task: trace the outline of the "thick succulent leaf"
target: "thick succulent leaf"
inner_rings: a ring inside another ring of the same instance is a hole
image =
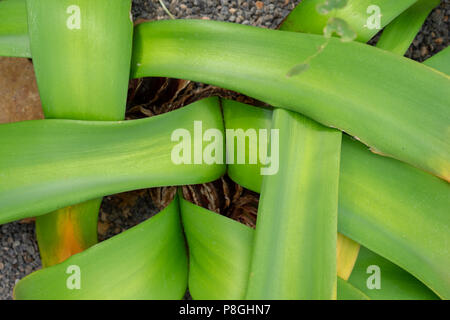
[[[218,299],[243,299],[246,293],[254,230],[240,223],[193,204],[185,199],[180,195],[180,207],[184,230],[189,247],[189,263],[190,267],[189,278],[189,292],[194,299],[207,299],[211,300]]]
[[[338,300],[369,300],[370,298],[361,291],[348,282],[338,277],[337,280],[337,290],[338,294],[337,296]]]
[[[439,299],[433,292],[427,289],[425,285],[415,279],[413,276],[389,261],[376,254],[364,247],[361,247],[357,260],[348,282],[363,292],[372,299],[391,300],[414,300],[412,299],[422,300]],[[377,278],[379,275],[379,287],[377,287]]]
[[[344,135],[342,142],[339,190],[338,231],[353,239],[400,266],[421,280],[441,297],[446,298],[450,297],[450,285],[447,267],[450,263],[448,248],[450,244],[450,218],[448,211],[450,204],[450,187],[448,183],[399,161],[374,154],[360,143]],[[251,171],[256,173],[253,177],[246,172],[241,173],[239,166],[235,166],[232,177],[236,182],[245,186],[253,186],[256,193],[261,191],[261,179],[258,163]],[[267,124],[267,115],[254,107],[247,106],[241,110],[245,112],[246,126],[257,129],[271,129]],[[223,106],[226,114],[242,106],[235,102],[225,102]],[[225,125],[228,129],[230,118],[225,118]]]
[[[106,0],[89,1],[51,0],[46,1],[28,0],[27,4],[31,47],[43,110],[46,118],[63,118],[83,120],[123,120],[125,115],[126,97],[128,86],[132,42],[133,24],[130,18],[131,0],[110,1]],[[85,203],[77,204],[37,218],[37,237],[44,267],[63,261],[72,254],[77,253],[96,243],[98,209],[102,199],[95,199]]]
[[[450,243],[450,217],[448,209],[450,205],[450,184],[398,161],[371,154],[359,142],[343,138],[340,183],[338,229],[342,233],[407,270],[430,287],[434,291],[443,298],[450,298],[450,280],[447,266],[450,264],[450,254],[448,250]]]
[[[272,130],[278,130],[279,136],[279,170],[274,174],[263,177],[249,279],[246,297],[251,300],[258,299],[336,299],[336,259],[337,207],[341,135],[340,131],[325,127],[297,113],[277,108],[273,113]],[[278,140],[271,136],[270,144],[278,144]]]
[[[378,152],[405,161],[448,180],[450,176],[450,107],[449,77],[411,60],[366,45],[353,42],[343,43],[337,39],[330,39],[325,49],[311,61],[309,69],[298,76],[286,77],[289,70],[315,53],[325,40],[320,36],[270,30],[214,21],[175,20],[144,23],[136,26],[132,66],[132,77],[155,76],[167,76],[205,82],[240,92],[275,106],[299,112],[325,125],[338,128],[358,138]]]
[[[403,55],[408,48],[430,11],[439,4],[439,0],[419,0],[399,16],[385,28],[377,46],[388,51]],[[303,1],[298,6],[283,24],[280,29],[293,31],[304,28],[309,32],[318,33],[319,30],[310,29],[309,27],[314,24],[307,20],[314,12],[313,8],[307,8],[313,2]],[[371,255],[373,262],[377,262],[376,257],[384,261],[383,272],[385,278],[387,268],[387,276],[398,276],[400,280],[402,276],[407,278],[406,282],[412,286],[408,293],[408,298],[414,299],[437,298],[428,291],[423,291],[423,285],[418,282],[411,282],[408,278],[412,276],[396,267],[392,269],[388,267],[393,264],[377,255]],[[382,297],[392,299],[406,299],[402,294],[403,291],[397,292],[399,287],[395,286],[391,287],[389,285],[382,288],[384,292],[376,294],[381,288],[375,289],[374,298]],[[333,7],[344,7],[348,1],[325,1],[323,5],[318,5],[317,10],[324,6]],[[349,263],[347,271],[351,273],[355,256],[355,250],[347,250],[350,255],[348,261]],[[355,31],[359,34],[364,34],[367,25],[353,24]],[[346,14],[357,15],[358,11],[353,5],[355,1],[350,1],[350,5]],[[364,250],[358,258],[360,263],[367,256],[366,252],[371,252],[366,249],[362,249]],[[323,32],[326,32],[330,23],[334,19],[339,19],[334,17],[329,19]],[[368,286],[364,281],[360,284],[367,292]],[[346,15],[345,10],[343,13],[334,11],[333,16],[341,14]],[[399,274],[390,274],[389,270],[399,271]],[[366,41],[369,39],[359,37],[358,41]],[[351,242],[346,242],[351,249],[352,240],[348,240]],[[338,240],[349,239],[342,236]],[[350,274],[342,275],[347,279]],[[358,1],[358,4],[363,4],[363,1]],[[345,251],[341,253],[345,256],[347,252]],[[396,2],[397,6],[400,1]]]
[[[98,217],[99,209],[103,198],[98,198],[57,210],[51,213],[36,217],[36,236],[39,247],[41,262],[44,268],[61,262],[74,254],[81,252],[90,247],[98,242],[97,227],[98,229]]]
[[[338,0],[304,0],[288,15],[280,29],[305,33],[321,34],[326,26],[329,18],[338,18],[346,21],[353,30],[356,31],[358,41],[366,42],[385,26],[410,6],[418,0],[350,0],[346,1]],[[346,6],[342,7],[339,3],[345,4],[347,2]],[[332,4],[325,7],[326,3]],[[379,17],[379,26],[377,23]]]
[[[223,121],[217,98],[208,98],[181,109],[165,114],[146,119],[114,122],[101,121],[41,120],[4,124],[0,125],[0,214],[0,224],[26,217],[43,214],[62,207],[106,195],[131,190],[159,186],[193,184],[216,180],[226,171],[225,164],[197,165],[177,165],[172,160],[172,153],[175,146],[179,144],[171,139],[173,132],[177,129],[185,128],[194,139],[202,139],[194,136],[194,121],[202,121],[203,132],[212,127],[223,132]],[[191,143],[191,155],[195,145]]]
[[[425,61],[424,64],[428,66],[444,73],[447,75],[450,75],[450,47],[447,47],[441,51],[437,54],[430,58]]]
[[[152,218],[124,232],[71,257],[62,263],[33,273],[18,282],[13,292],[16,299],[120,299],[181,299],[184,295],[187,287],[188,271],[187,254],[180,221],[178,200],[175,198],[169,206]]]
[[[31,51],[44,112],[46,118],[94,120],[122,120],[124,116],[130,69],[130,61],[132,46],[133,23],[130,14],[131,0],[95,0],[79,0],[75,3],[71,0],[27,0],[27,9]]]
[[[397,54],[404,55],[422,26],[426,18],[433,8],[440,4],[440,0],[419,0],[399,16],[386,27],[377,43],[377,47]]]
[[[250,266],[250,257],[253,247],[254,230],[237,222],[211,211],[195,205],[179,197],[183,225],[190,254],[189,290],[194,299],[244,299]],[[402,297],[416,298],[420,296],[427,298],[435,297],[432,292],[417,280],[395,265],[362,247],[364,253],[370,252],[370,255],[364,254],[359,259],[355,268],[356,271],[367,262],[381,263],[382,269],[382,290],[372,295],[373,290],[361,291],[355,284],[359,285],[363,282],[365,286],[368,275],[360,280],[356,273],[349,283],[337,277],[337,300],[358,299],[368,299],[368,295],[376,299],[386,294],[386,299],[393,298],[392,291],[403,291]],[[364,259],[367,255],[371,260]],[[337,265],[342,266],[338,259]],[[411,289],[411,296],[407,295]],[[398,279],[395,275],[401,275]]]
[[[257,108],[246,104],[231,100],[225,99],[221,99],[225,128],[228,130],[235,130],[242,129],[245,133],[247,130],[263,128],[270,131],[272,120],[272,110],[267,108]],[[261,173],[261,160],[257,148],[250,148],[249,142],[242,146],[237,143],[236,147],[240,148],[245,154],[245,164],[232,163],[228,163],[227,168],[227,172],[230,177],[246,188],[256,192],[260,192],[263,176]],[[257,164],[251,164],[249,161],[250,158],[257,158]],[[233,150],[227,150],[227,154],[232,154]],[[270,139],[270,134],[268,138]]]
[[[0,56],[25,57],[31,57],[31,54],[29,41],[27,24],[26,1],[24,0],[0,0]]]

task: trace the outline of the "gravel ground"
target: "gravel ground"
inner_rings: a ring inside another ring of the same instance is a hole
[[[197,18],[227,21],[270,28],[274,28],[280,24],[283,19],[295,6],[300,1],[286,0],[266,0],[262,1],[226,0],[163,0],[169,11],[177,18]],[[35,239],[33,223],[24,223],[16,222],[0,226],[0,300],[12,299],[12,289],[17,281],[33,271],[41,267],[38,250]],[[146,191],[136,191],[132,193],[131,199],[135,199],[130,204],[130,193],[105,197],[101,209],[99,221],[99,233],[101,239],[105,239],[132,226],[149,217],[157,211]],[[418,61],[422,61],[448,46],[450,25],[450,0],[444,0],[439,7],[432,12],[421,31],[416,38],[405,56],[407,56]],[[169,17],[157,0],[133,0],[133,15],[135,19],[168,19]]]

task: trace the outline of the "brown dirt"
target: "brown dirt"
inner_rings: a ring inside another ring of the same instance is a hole
[[[35,78],[33,66],[29,59],[23,58],[18,58],[0,57],[0,123],[4,123],[44,118],[41,103]]]

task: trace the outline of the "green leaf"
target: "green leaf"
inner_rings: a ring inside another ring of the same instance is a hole
[[[27,21],[26,4],[25,0],[0,0],[0,56],[25,57],[31,58],[31,54],[28,34]]]
[[[106,0],[79,0],[75,2],[71,0],[27,0],[28,22],[32,56],[45,118],[60,118],[84,120],[123,120],[125,115],[126,98],[128,87],[132,43],[133,23],[130,15],[131,0],[110,1]],[[53,212],[37,219],[37,237],[44,267],[60,262],[73,254],[83,250],[96,242],[98,209],[102,199],[96,199]]]
[[[272,130],[279,130],[279,143],[272,134],[270,144],[279,144],[279,171],[263,177],[249,281],[246,297],[251,300],[260,299],[336,299],[336,250],[338,185],[341,131],[327,128],[298,114],[277,108],[273,113]]]
[[[71,0],[27,0],[30,43],[35,71],[44,113],[47,118],[90,120],[120,120],[124,118],[130,68],[130,61],[132,46],[133,23],[130,16],[131,0],[95,0],[79,0],[75,3]]]
[[[425,20],[432,9],[439,5],[440,1],[438,0],[419,0],[400,15],[386,27],[377,43],[377,47],[403,56],[410,46],[416,35],[420,30]]]
[[[450,75],[450,48],[448,47],[447,47],[432,57],[428,59],[423,63],[428,66],[446,74],[446,75]]]
[[[446,299],[450,297],[450,282],[447,267],[450,263],[448,248],[450,244],[450,218],[448,211],[450,204],[450,187],[448,183],[403,163],[369,153],[366,148],[356,141],[347,138],[343,139],[342,150],[339,203],[338,230],[347,236],[408,271],[423,282],[441,297]]]
[[[186,200],[180,195],[180,206],[183,225],[189,248],[189,292],[194,299],[206,300],[215,299],[243,299],[246,292],[254,231],[245,225],[195,205]]]
[[[359,43],[344,43],[332,38],[327,46],[311,63],[306,76],[286,77],[286,73],[295,65],[311,56],[323,42],[324,37],[288,32],[283,32],[214,21],[203,21],[173,20],[145,23],[137,26],[135,32],[132,71],[132,77],[164,76],[194,80],[237,91],[275,106],[289,109],[303,114],[325,125],[338,128],[358,138],[378,152],[391,156],[433,173],[446,180],[450,180],[450,132],[447,127],[450,120],[450,102],[449,77],[408,59]]]
[[[208,98],[169,113],[145,119],[119,122],[60,120],[49,119],[5,124],[0,125],[0,214],[0,223],[43,214],[62,207],[103,196],[125,191],[151,187],[204,183],[218,179],[226,170],[225,164],[198,165],[194,164],[178,165],[172,161],[173,148],[181,142],[172,141],[172,133],[178,129],[186,129],[194,140],[202,138],[194,136],[194,121],[202,121],[203,132],[212,127],[223,132],[223,121],[217,98]],[[196,145],[191,143],[191,149]]]
[[[361,291],[348,282],[338,277],[337,280],[338,300],[369,300],[370,298]]]
[[[254,230],[242,224],[211,211],[195,205],[185,200],[179,196],[182,219],[190,254],[189,290],[194,299],[244,299],[250,264],[250,255],[253,249],[253,242]],[[396,292],[402,292],[402,297],[411,299],[436,297],[425,286],[397,266],[361,247],[363,253],[358,258],[355,274],[351,278],[351,283],[337,277],[337,296],[339,300],[369,299],[369,297],[356,286],[366,285],[366,280],[371,274],[365,274],[367,278],[361,278],[363,282],[359,280],[359,268],[367,263],[379,263],[382,268],[382,290],[374,294],[366,288],[367,293],[376,299],[382,297],[389,299],[400,295],[392,296]]]
[[[317,12],[323,15],[329,14],[331,11],[340,9],[344,8],[347,4],[347,0],[322,0],[322,3],[320,3],[316,6]]]
[[[18,282],[14,291],[14,298],[27,300],[34,299],[56,300],[77,299],[180,299],[184,296],[187,286],[188,270],[186,249],[180,222],[178,201],[176,197],[164,210],[148,220],[124,232],[71,257],[62,263],[33,273]],[[76,275],[80,275],[79,280],[80,290],[75,286],[79,283]]]
[[[344,135],[342,142],[339,188],[338,231],[353,239],[403,268],[421,280],[441,297],[446,298],[450,297],[450,285],[447,268],[450,263],[450,256],[447,249],[450,245],[450,218],[447,211],[450,206],[450,187],[448,183],[401,162],[374,154],[360,143]],[[245,119],[241,122],[225,116],[225,127],[239,127],[242,123],[257,130],[262,129],[269,129],[267,109],[261,112],[260,108],[248,106],[244,107],[240,103],[227,101],[223,106],[225,115],[231,115],[236,110],[241,109],[239,118]],[[260,164],[243,166],[230,165],[230,177],[236,182],[257,192],[261,190]]]
[[[266,129],[270,133],[272,118],[272,110],[265,108],[259,108],[235,101],[226,99],[221,99],[225,128],[231,130],[241,129],[245,132],[249,129]],[[239,181],[239,184],[246,188],[256,192],[260,192],[263,177],[260,173],[262,168],[261,159],[258,152],[258,148],[250,148],[248,143],[242,146],[236,144],[236,147],[241,149],[245,154],[245,164],[228,163],[227,168],[227,174],[235,181]],[[249,158],[257,158],[257,164],[250,164]],[[231,155],[236,151],[231,149],[226,152]],[[270,134],[268,138],[270,141]]]
[[[391,262],[376,254],[364,247],[361,247],[358,257],[348,282],[368,296],[372,299],[377,300],[435,300],[439,298],[423,284],[408,273]],[[376,277],[379,275],[379,288],[376,287]]]
[[[317,34],[321,34],[327,23],[330,18],[338,18],[347,22],[350,28],[357,32],[357,41],[366,42],[369,40],[385,26],[418,0],[348,0],[346,6],[343,1],[333,0],[328,0],[328,5],[322,6],[325,0],[307,0],[300,2],[284,21],[280,29],[297,32]]]

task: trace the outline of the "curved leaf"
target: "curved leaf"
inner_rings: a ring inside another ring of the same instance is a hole
[[[183,227],[189,247],[189,262],[190,266],[189,279],[189,292],[194,299],[243,299],[246,291],[252,247],[254,230],[244,225],[203,208],[195,205],[186,200],[180,195],[180,205]]]
[[[124,232],[71,257],[62,263],[35,272],[20,280],[15,287],[14,294],[15,299],[57,300],[76,299],[180,299],[184,296],[187,286],[188,269],[187,262],[187,254],[180,221],[178,201],[176,197],[166,208],[155,216],[140,224]]]
[[[74,3],[72,0],[27,0],[28,26],[34,66],[45,118],[60,118],[83,120],[123,120],[125,116],[125,108],[128,85],[132,43],[133,23],[130,17],[131,0],[118,0],[114,1],[104,0],[79,0]],[[43,265],[48,266],[62,261],[72,254],[82,251],[97,242],[97,225],[98,209],[102,200],[96,199],[53,212],[36,219],[36,232]]]
[[[377,43],[377,47],[403,56],[410,46],[416,35],[420,30],[430,11],[439,4],[441,0],[419,0],[405,11],[386,27]]]
[[[31,57],[27,23],[26,2],[25,0],[0,0],[0,56],[23,57]]]
[[[447,75],[450,75],[450,47],[447,47],[441,51],[437,54],[430,58],[425,61],[424,64],[428,66],[444,73]]]
[[[444,298],[450,297],[450,285],[447,267],[450,263],[448,248],[450,244],[450,217],[447,212],[450,205],[450,185],[445,182],[399,161],[371,153],[361,144],[345,135],[342,142],[339,190],[338,231],[395,263],[414,275],[430,287],[440,296]],[[233,114],[234,109],[241,109],[241,113],[245,113],[245,125],[257,129],[267,129],[267,115],[256,107],[244,106],[236,102],[226,102],[222,104],[226,114]],[[257,193],[261,190],[261,178],[258,164],[250,171],[235,165],[231,179],[244,186],[252,186]],[[225,117],[225,127],[237,127],[241,124],[230,117]]]
[[[183,225],[189,247],[190,257],[189,288],[191,294],[194,299],[244,299],[250,266],[250,256],[253,249],[253,240],[254,230],[244,225],[211,211],[195,205],[180,197],[180,205]],[[361,291],[356,285],[366,285],[366,278],[359,278],[358,271],[350,279],[350,283],[337,277],[337,299],[342,300],[369,299],[368,294],[375,299],[384,297],[384,299],[399,298],[398,292],[402,292],[402,298],[416,299],[420,297],[427,298],[436,298],[433,293],[416,279],[395,265],[373,253],[368,254],[369,250],[361,248],[363,253],[358,259],[355,270],[359,270],[366,262],[383,264],[382,283],[383,290],[372,295],[373,290]],[[339,260],[336,265],[342,266]]]
[[[133,23],[130,17],[131,0],[95,0],[78,0],[75,5],[72,0],[27,0],[28,25],[33,62],[44,112],[46,118],[89,120],[120,120],[124,119],[129,76],[132,45]]]
[[[321,4],[326,3],[337,2],[336,0],[332,1],[318,0],[303,0],[297,6],[288,16],[283,23],[280,29],[297,32],[317,34],[322,34],[329,18],[335,17],[346,21],[353,30],[357,32],[357,41],[366,42],[385,26],[410,6],[418,0],[355,0],[341,1],[342,3],[347,2],[345,7],[330,6],[326,12],[321,12],[320,8]],[[333,8],[339,9],[333,11]]]
[[[172,140],[172,133],[178,129],[185,129],[188,134],[196,140],[203,137],[194,137],[194,121],[202,121],[203,131],[213,128],[223,132],[223,122],[217,98],[208,98],[169,113],[146,119],[114,122],[61,120],[41,120],[4,124],[0,125],[0,214],[0,224],[26,217],[38,215],[66,206],[102,196],[125,191],[158,186],[193,184],[216,180],[227,170],[225,164],[198,165],[177,165],[172,160],[173,149],[178,143]],[[193,142],[189,148],[195,147]]]
[[[434,300],[439,298],[423,284],[408,273],[391,262],[376,254],[364,247],[361,247],[358,257],[348,282],[363,292],[372,299],[391,300]],[[376,285],[376,280],[374,277],[380,275],[379,289]],[[375,273],[379,271],[379,275]]]
[[[132,77],[155,76],[167,76],[204,82],[240,92],[275,106],[289,109],[303,114],[325,125],[338,128],[360,139],[374,150],[412,164],[446,179],[450,180],[450,105],[450,78],[416,62],[366,45],[352,42],[343,43],[337,39],[330,39],[325,49],[311,61],[310,68],[299,76],[287,77],[289,70],[315,53],[324,42],[324,37],[320,36],[270,30],[214,21],[173,20],[152,22],[138,25],[135,30],[132,70]]]
[[[337,280],[338,300],[369,300],[370,298],[361,291],[348,282],[338,277]]]
[[[263,177],[249,279],[246,298],[251,300],[260,299],[336,299],[336,253],[337,209],[341,132],[321,125],[296,113],[281,109],[275,109],[273,113],[272,130],[279,132],[279,141],[271,134],[271,151],[274,144],[279,145],[279,161],[276,165],[277,171]]]

